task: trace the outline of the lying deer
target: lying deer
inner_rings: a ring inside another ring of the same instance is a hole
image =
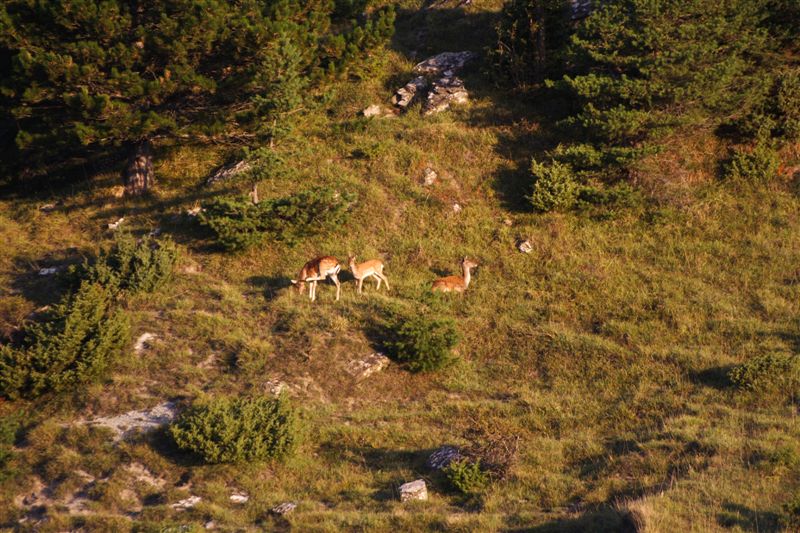
[[[369,277],[373,277],[377,279],[376,291],[380,289],[381,281],[385,282],[387,291],[390,290],[388,279],[383,273],[384,264],[378,259],[369,260],[358,264],[355,261],[356,257],[352,255],[349,258],[349,266],[354,278],[357,280],[357,292],[361,294],[364,280]]]
[[[471,280],[471,274],[469,270],[479,265],[477,263],[470,261],[466,256],[460,262],[463,274],[462,276],[451,276],[440,278],[434,281],[431,288],[432,291],[447,292],[462,292],[466,290]]]
[[[299,293],[304,291],[305,283],[309,282],[309,296],[312,302],[316,300],[316,288],[318,281],[322,281],[329,276],[336,286],[336,301],[338,301],[340,296],[340,284],[337,275],[341,269],[341,267],[337,259],[331,256],[322,256],[309,261],[304,265],[299,274],[297,280],[292,279],[291,283],[297,287]]]

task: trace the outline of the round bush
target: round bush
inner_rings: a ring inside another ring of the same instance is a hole
[[[573,178],[571,168],[567,165],[554,161],[548,165],[532,160],[531,169],[534,180],[532,193],[528,198],[535,210],[541,212],[545,212],[557,210],[567,210],[574,205],[578,192],[577,184]]]
[[[776,177],[780,163],[778,154],[768,143],[760,142],[751,150],[736,150],[727,164],[725,171],[725,177],[730,180],[741,181],[756,185],[765,185]]]
[[[465,494],[472,494],[480,492],[489,483],[489,475],[480,467],[480,461],[472,462],[466,459],[462,459],[464,460],[451,462],[444,470],[444,472],[453,487]]]
[[[436,370],[445,366],[452,360],[451,349],[458,343],[458,334],[454,322],[450,319],[436,318],[421,315],[412,317],[397,317],[394,331],[395,339],[386,344],[398,361],[405,363],[411,371],[420,372]]]
[[[275,399],[257,398],[216,399],[207,403],[195,405],[183,414],[170,428],[170,432],[179,448],[199,455],[206,463],[220,463],[280,459],[290,454],[296,444],[298,423],[296,414],[285,396]]]

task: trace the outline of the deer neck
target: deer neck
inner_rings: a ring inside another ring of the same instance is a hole
[[[358,278],[359,272],[357,265],[354,260],[350,260],[349,263],[350,269],[354,277]]]
[[[465,289],[469,284],[471,280],[471,276],[470,269],[467,265],[462,265],[463,273],[463,277]]]

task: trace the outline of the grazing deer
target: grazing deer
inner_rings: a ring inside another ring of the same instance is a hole
[[[460,262],[463,274],[462,276],[451,276],[440,278],[434,281],[431,288],[432,291],[447,292],[462,292],[467,289],[471,280],[471,274],[469,270],[479,265],[477,263],[470,261],[466,256]]]
[[[336,301],[338,301],[340,296],[340,283],[337,276],[341,268],[340,264],[336,258],[331,256],[322,256],[309,261],[304,265],[299,274],[297,280],[292,279],[291,283],[295,285],[301,293],[304,291],[305,283],[309,282],[309,296],[312,302],[316,300],[316,290],[317,282],[323,280],[329,276],[336,286]]]
[[[364,280],[369,277],[374,277],[378,280],[376,290],[380,290],[381,282],[385,282],[387,291],[390,290],[388,279],[383,273],[384,264],[379,260],[370,260],[357,264],[355,261],[356,257],[350,254],[349,259],[349,266],[352,273],[357,282],[357,289],[359,294],[361,294]]]

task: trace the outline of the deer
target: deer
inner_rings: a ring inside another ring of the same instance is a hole
[[[369,277],[373,277],[377,279],[376,291],[380,289],[381,281],[385,282],[387,291],[391,290],[388,279],[383,273],[384,264],[379,260],[375,259],[356,264],[356,257],[350,254],[348,261],[351,272],[357,281],[357,290],[358,294],[362,294],[362,289],[364,280]]]
[[[471,275],[470,270],[478,265],[478,263],[471,261],[465,256],[460,262],[463,274],[462,276],[449,276],[440,278],[434,281],[431,288],[432,292],[457,292],[461,293],[467,289],[471,280]]]
[[[305,283],[309,282],[309,297],[312,302],[316,300],[316,287],[318,281],[322,281],[329,277],[333,281],[336,286],[336,301],[339,300],[341,287],[337,275],[341,269],[341,267],[337,259],[331,256],[322,256],[311,260],[306,263],[300,271],[297,279],[290,280],[293,285],[295,285],[300,293],[304,292]]]

